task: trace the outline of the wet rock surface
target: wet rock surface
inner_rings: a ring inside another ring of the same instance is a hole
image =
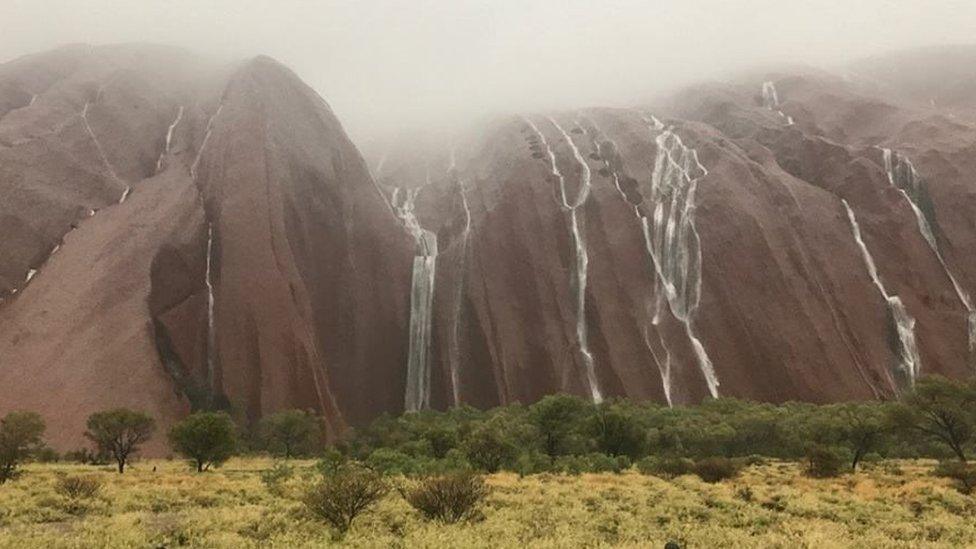
[[[75,47],[22,58],[0,67],[0,412],[38,409],[50,423],[53,444],[63,449],[82,445],[83,419],[95,410],[122,405],[146,409],[165,425],[196,408],[229,408],[246,424],[278,409],[301,408],[322,412],[333,435],[385,412],[531,401],[560,390],[595,400],[626,396],[679,405],[718,395],[774,401],[889,398],[924,374],[969,375],[975,363],[972,292],[976,290],[976,190],[976,116],[962,96],[925,80],[903,78],[886,68],[901,61],[881,58],[845,79],[807,69],[755,72],[723,84],[698,85],[640,109],[595,109],[504,117],[451,139],[401,139],[361,155],[325,102],[288,69],[264,56],[229,66],[203,61],[182,51],[147,46]],[[944,82],[956,91],[967,82],[948,74]]]

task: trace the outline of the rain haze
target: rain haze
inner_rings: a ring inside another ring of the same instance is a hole
[[[173,44],[204,53],[235,57],[267,54],[287,64],[329,101],[355,139],[368,139],[404,129],[433,128],[487,113],[528,109],[630,104],[657,91],[743,67],[776,63],[837,64],[880,52],[929,45],[968,42],[976,33],[976,2],[943,0],[928,2],[877,0],[854,2],[843,0],[785,2],[773,0],[713,1],[513,1],[340,1],[170,0],[154,2],[111,0],[5,0],[0,7],[0,60],[76,42],[103,44],[138,41]]]

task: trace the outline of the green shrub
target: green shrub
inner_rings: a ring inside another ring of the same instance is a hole
[[[637,468],[642,474],[657,476],[662,478],[669,479],[693,473],[695,468],[694,462],[687,458],[673,457],[661,457],[649,456],[637,462]]]
[[[385,448],[380,448],[373,451],[368,457],[365,462],[368,467],[380,473],[391,475],[399,474],[408,475],[417,474],[424,471],[424,465],[423,460],[413,457],[395,449]]]
[[[263,418],[259,426],[260,439],[264,447],[274,455],[289,459],[294,457],[311,455],[316,449],[321,447],[322,433],[322,419],[306,411],[294,409],[277,412]]]
[[[102,487],[102,481],[94,476],[62,476],[56,481],[55,490],[58,494],[74,500],[86,499],[90,499],[98,495]]]
[[[724,457],[712,457],[702,459],[696,462],[694,466],[694,472],[704,481],[710,483],[714,483],[735,477],[739,472],[738,468],[731,459]]]
[[[465,455],[469,463],[477,469],[490,473],[495,473],[501,468],[513,465],[518,456],[518,450],[514,443],[492,425],[485,424],[474,429],[465,440],[463,446]]]
[[[958,490],[964,494],[970,494],[976,486],[976,465],[953,460],[940,462],[933,472],[935,476],[952,479],[955,483]]]
[[[349,530],[354,519],[382,499],[389,490],[386,481],[376,472],[353,466],[346,466],[333,475],[325,477],[309,489],[304,498],[304,504],[316,516],[326,521],[334,527],[340,536]]]
[[[19,466],[43,445],[42,436],[45,430],[45,425],[40,415],[33,412],[9,412],[0,422],[0,485],[19,476]]]
[[[348,462],[348,458],[334,447],[329,447],[324,451],[322,458],[317,461],[315,467],[324,476],[333,475],[342,469]]]
[[[286,462],[277,462],[272,468],[261,471],[260,477],[270,494],[281,497],[284,493],[284,483],[294,476],[294,469]]]
[[[400,490],[405,500],[414,508],[421,512],[426,519],[449,523],[454,523],[470,518],[475,514],[477,504],[487,496],[488,490],[483,476],[468,472],[457,472],[451,474],[423,479],[413,487]]]
[[[806,457],[807,466],[806,471],[807,475],[816,478],[826,478],[839,476],[846,464],[846,459],[838,449],[822,446],[814,446],[808,450]]]
[[[224,412],[196,412],[174,425],[169,432],[169,439],[173,448],[189,459],[195,465],[197,472],[202,472],[210,468],[219,466],[233,455],[237,447],[237,437],[236,428],[230,416]]]

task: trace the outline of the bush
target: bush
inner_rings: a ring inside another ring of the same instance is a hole
[[[824,478],[835,477],[839,475],[846,464],[846,460],[839,450],[833,448],[822,446],[814,446],[808,450],[806,458],[807,462],[807,467],[806,471],[807,475],[816,478]]]
[[[61,495],[74,500],[94,498],[99,493],[102,487],[102,481],[94,476],[63,476],[58,479],[55,486],[55,491]]]
[[[486,497],[488,490],[483,476],[468,472],[457,472],[442,476],[428,478],[421,481],[413,488],[400,490],[403,497],[411,506],[421,512],[426,519],[450,523],[455,523],[473,517],[478,503]]]
[[[287,410],[273,414],[262,419],[260,423],[259,430],[263,444],[272,454],[289,459],[295,457],[312,454],[316,449],[321,447],[322,433],[322,422],[320,418],[302,410]]]
[[[412,457],[396,449],[380,448],[373,451],[366,460],[367,466],[372,469],[381,473],[393,475],[397,474],[408,475],[421,473],[425,469],[423,460]]]
[[[66,452],[62,457],[63,461],[71,462],[88,465],[105,465],[109,463],[110,457],[103,453],[97,453],[87,448],[82,448],[80,449]]]
[[[333,447],[326,449],[321,459],[317,461],[315,468],[324,476],[329,476],[335,474],[345,467],[348,461],[346,456]]]
[[[39,463],[55,463],[60,461],[61,457],[57,451],[48,446],[44,446],[34,451],[34,460]]]
[[[576,456],[563,456],[556,458],[551,469],[569,474],[614,472],[619,473],[630,467],[631,463],[627,456],[620,456],[614,457],[599,453],[591,453],[586,455]]]
[[[276,496],[281,497],[284,493],[284,483],[294,476],[294,469],[286,462],[277,462],[271,469],[263,470],[260,474],[260,478],[270,493]]]
[[[472,466],[489,473],[496,473],[500,468],[513,465],[518,455],[518,450],[514,443],[506,437],[494,426],[486,424],[478,427],[469,435],[464,444],[464,453]]]
[[[964,494],[970,494],[976,486],[976,465],[954,461],[944,461],[939,463],[933,472],[935,476],[951,479],[955,481],[957,489]]]
[[[331,524],[341,535],[348,531],[354,519],[385,496],[388,491],[388,487],[382,476],[375,472],[358,467],[346,466],[333,475],[325,477],[309,489],[304,500],[306,507],[315,515]]]
[[[710,483],[714,483],[735,477],[738,473],[738,468],[729,458],[723,457],[712,457],[702,459],[695,463],[694,468],[694,472],[704,481]]]
[[[643,459],[637,462],[637,467],[640,472],[647,475],[652,475],[667,479],[675,478],[676,477],[693,473],[695,468],[694,462],[687,458],[673,457],[655,457],[651,456]]]
[[[228,414],[222,412],[198,412],[189,416],[172,427],[169,433],[170,442],[173,448],[191,460],[196,467],[197,472],[202,472],[210,468],[219,466],[233,455],[237,445],[236,427]]]

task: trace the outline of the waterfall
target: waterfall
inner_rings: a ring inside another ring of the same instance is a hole
[[[405,400],[405,410],[411,412],[428,408],[430,401],[430,342],[437,251],[437,237],[435,233],[422,228],[415,214],[415,200],[422,187],[402,191],[395,187],[391,201],[395,212],[407,230],[415,240],[416,248],[412,272],[408,358]]]
[[[86,131],[94,143],[97,151],[103,164],[106,166],[112,179],[118,181],[122,181],[115,171],[108,159],[100,142],[96,136],[89,122],[88,116],[88,112],[92,103],[88,101],[84,107],[81,116]],[[120,204],[125,201],[132,188],[126,186],[119,201]],[[96,98],[96,102],[101,93],[100,88]]]
[[[224,105],[221,103],[216,111],[209,119],[207,124],[203,141],[200,146],[198,152],[190,169],[191,178],[196,179],[197,169],[211,135],[213,127],[217,118],[220,114]]]
[[[779,108],[779,99],[775,84],[771,81],[766,81],[762,83],[761,93],[763,105],[766,109],[777,112],[786,121],[787,125],[793,125],[794,123],[792,117],[785,114]]]
[[[30,281],[36,274],[37,273],[37,269],[30,268],[27,272],[25,279],[25,283]]]
[[[471,214],[468,202],[464,183],[457,174],[455,152],[452,148],[448,173],[455,179],[461,198],[465,221],[462,235],[460,251],[458,253],[458,269],[455,284],[454,307],[454,313],[450,344],[450,368],[453,402],[456,407],[460,404],[460,382],[459,378],[460,364],[460,331],[462,323],[462,304],[465,279],[465,265],[471,226]]]
[[[581,358],[584,366],[586,378],[593,402],[600,403],[603,399],[596,376],[594,360],[588,346],[588,342],[585,311],[585,300],[587,277],[588,258],[585,239],[580,229],[578,211],[588,198],[591,184],[591,173],[589,167],[571,138],[554,119],[549,117],[549,121],[571,148],[574,158],[581,168],[581,184],[575,199],[570,203],[566,190],[565,178],[558,168],[554,153],[548,141],[536,125],[531,120],[525,119],[546,148],[552,175],[558,179],[560,192],[560,206],[569,212],[570,229],[575,253],[575,270],[573,274],[572,284],[575,294],[576,334]]]
[[[157,161],[156,168],[156,173],[158,173],[162,170],[164,159],[170,153],[172,140],[175,129],[182,119],[184,112],[184,107],[180,105],[175,120],[170,124],[166,133],[164,148]]]
[[[214,317],[215,309],[215,301],[213,281],[213,227],[212,223],[208,223],[207,228],[207,238],[206,259],[205,282],[207,293],[207,364],[208,384],[211,389],[214,389],[215,379],[215,327]]]
[[[37,94],[33,94],[28,105],[28,107],[30,107],[34,105],[38,97],[38,95]]]
[[[653,210],[652,219],[641,216],[646,247],[657,271],[656,286],[657,305],[652,323],[658,324],[665,299],[675,318],[682,322],[695,354],[697,362],[712,397],[717,398],[720,384],[709,356],[693,327],[694,315],[699,304],[701,289],[701,253],[699,236],[694,224],[695,197],[698,179],[708,173],[698,160],[696,151],[685,146],[680,139],[670,128],[665,128],[656,137],[657,150],[652,175],[650,196],[645,199]]]
[[[918,205],[918,197],[922,190],[922,183],[914,166],[908,157],[887,148],[881,148],[883,156],[885,170],[890,184],[895,187],[910,206],[915,216],[919,231],[935,255],[950,281],[959,300],[967,312],[967,323],[968,345],[971,361],[976,357],[976,311],[969,293],[964,290],[953,273],[945,262],[930,223]]]
[[[895,323],[899,342],[900,369],[907,379],[910,386],[914,385],[921,368],[921,361],[917,347],[914,330],[915,321],[908,311],[899,297],[888,293],[880,278],[873,258],[863,240],[859,225],[854,212],[846,200],[842,200],[848,216],[854,238],[859,248],[872,281],[886,302],[891,315]]]

